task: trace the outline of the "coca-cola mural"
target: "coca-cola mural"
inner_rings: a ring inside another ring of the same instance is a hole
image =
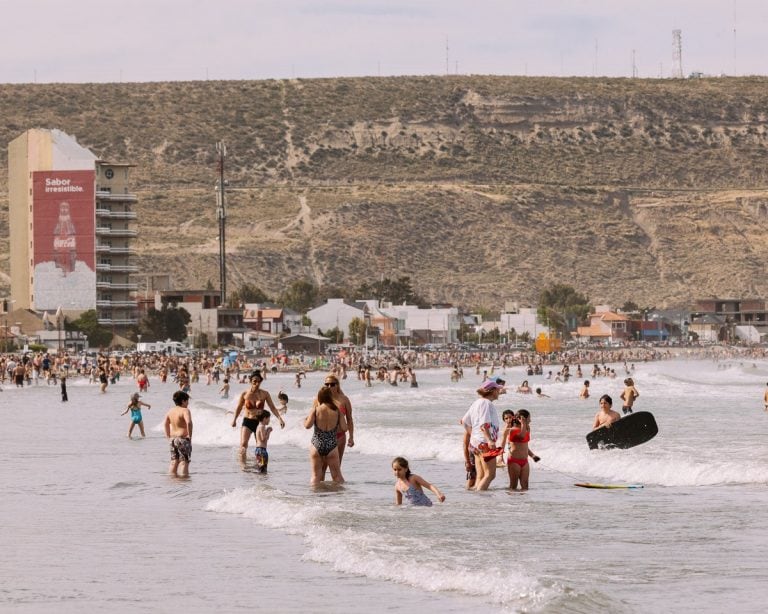
[[[95,252],[95,199],[94,195],[95,171],[47,171],[33,173],[33,235],[34,257],[33,295],[35,308],[39,310],[55,310],[60,306],[64,309],[95,309],[96,289]]]

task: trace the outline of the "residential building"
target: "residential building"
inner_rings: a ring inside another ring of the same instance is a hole
[[[315,332],[321,331],[325,334],[330,330],[338,328],[343,335],[344,340],[349,340],[349,326],[352,320],[359,318],[365,322],[368,315],[368,306],[364,303],[350,303],[340,298],[332,298],[327,300],[325,304],[308,311],[306,315],[311,321],[311,330]]]
[[[710,316],[704,323],[712,323],[711,316],[723,319],[723,329],[719,335],[719,339],[732,341],[738,338],[748,342],[753,342],[768,335],[768,310],[765,300],[753,298],[749,299],[725,299],[716,298],[697,300],[691,314],[691,329],[694,330],[693,325],[702,321],[706,316]]]
[[[364,342],[370,347],[379,345],[390,346],[395,346],[398,342],[398,335],[401,329],[405,329],[405,322],[390,314],[392,308],[392,304],[387,302],[381,303],[375,299],[370,299],[363,301],[368,306],[368,320],[364,336]]]
[[[386,309],[386,312],[398,320],[398,334],[401,343],[440,345],[458,343],[461,320],[457,307],[421,308],[414,305],[398,305]]]
[[[627,315],[614,312],[607,306],[595,306],[595,312],[589,315],[590,322],[588,326],[579,326],[575,335],[579,341],[590,343],[610,343],[623,342],[630,339],[629,325],[630,319]]]
[[[9,183],[9,215],[11,294],[17,309],[31,309],[37,312],[55,312],[60,309],[67,317],[77,317],[82,311],[96,309],[100,323],[119,333],[137,323],[136,285],[131,276],[139,270],[133,261],[137,214],[134,209],[137,199],[130,191],[130,171],[132,165],[101,160],[72,137],[59,130],[31,129],[13,140],[8,147]]]
[[[169,290],[155,293],[155,308],[159,310],[165,305],[184,308],[190,315],[191,319],[187,327],[188,331],[188,336],[196,347],[209,347],[213,345],[236,345],[242,347],[246,345],[246,337],[252,330],[243,324],[243,309],[222,307],[220,303],[222,294],[217,290]]]

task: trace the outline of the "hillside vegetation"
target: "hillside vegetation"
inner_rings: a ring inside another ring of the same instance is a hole
[[[214,183],[217,179],[215,141],[227,142],[229,288],[247,280],[274,295],[294,279],[305,278],[316,284],[352,287],[372,278],[410,276],[421,296],[471,306],[500,307],[504,298],[533,303],[542,288],[558,282],[572,285],[595,302],[679,305],[704,296],[768,296],[768,165],[768,80],[762,78],[681,80],[569,79],[457,76],[266,81],[19,85],[0,85],[0,142],[5,143],[32,127],[61,128],[104,159],[135,163],[133,189],[139,196],[139,264],[145,272],[170,272],[177,287],[199,287],[218,278]],[[7,148],[0,149],[0,191],[7,202]],[[0,217],[0,235],[7,238],[7,206]],[[7,239],[3,239],[3,268],[7,269]]]

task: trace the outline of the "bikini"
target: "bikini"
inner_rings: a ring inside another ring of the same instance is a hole
[[[243,417],[242,423],[242,427],[248,428],[251,432],[255,433],[260,423],[259,420],[251,418]],[[255,403],[249,399],[245,399],[245,410],[251,410],[255,409],[259,410],[263,409],[265,402],[263,399]]]
[[[508,440],[511,443],[528,443],[530,440],[530,430],[524,436],[520,435],[520,429],[511,429]],[[525,459],[514,458],[510,456],[507,460],[507,464],[515,464],[521,467],[525,467],[528,463],[527,455]]]
[[[339,418],[337,414],[337,424],[329,430],[323,430],[319,428],[316,421],[314,425],[313,435],[311,441],[320,456],[323,457],[328,456],[338,445],[336,433],[339,423]],[[315,415],[315,420],[318,418]]]

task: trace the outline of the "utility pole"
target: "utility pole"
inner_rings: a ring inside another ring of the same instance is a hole
[[[216,145],[216,149],[219,155],[219,177],[216,188],[217,194],[217,217],[219,225],[219,261],[220,283],[220,295],[221,307],[225,306],[227,293],[226,284],[226,256],[225,237],[226,215],[225,187],[224,170],[224,163],[226,155],[226,147],[223,141],[219,141]]]
[[[672,49],[673,51],[673,58],[672,78],[677,79],[683,79],[682,56],[682,37],[680,28],[672,31],[673,39]]]

